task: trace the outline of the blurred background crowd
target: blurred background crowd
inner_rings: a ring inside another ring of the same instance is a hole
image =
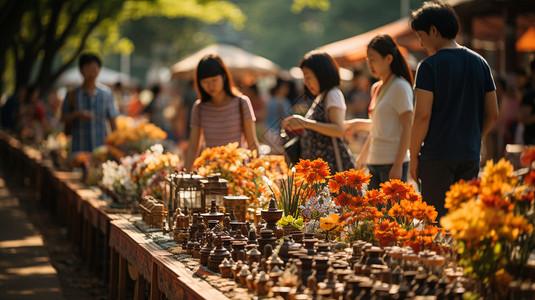
[[[308,103],[302,101],[304,92],[302,73],[295,67],[303,54],[316,47],[332,55],[341,67],[342,86],[347,106],[347,118],[367,118],[371,86],[374,82],[365,65],[365,47],[370,38],[380,32],[391,34],[400,46],[413,71],[426,55],[408,24],[409,10],[419,7],[423,1],[417,0],[359,1],[239,1],[202,1],[158,0],[150,1],[102,0],[66,1],[1,1],[3,42],[0,51],[1,124],[3,128],[15,131],[24,139],[45,139],[48,134],[62,131],[60,111],[67,92],[81,83],[82,79],[75,64],[79,54],[88,51],[100,53],[104,61],[98,81],[112,89],[118,111],[123,115],[153,123],[164,130],[180,152],[187,147],[190,109],[198,97],[193,87],[193,72],[200,58],[207,53],[218,53],[229,67],[240,90],[251,99],[256,117],[257,135],[261,143],[276,145],[280,135],[280,120],[289,106],[293,113],[305,113]],[[494,72],[501,115],[485,144],[482,161],[505,156],[509,144],[524,144],[526,114],[521,101],[535,86],[535,72],[533,58],[535,51],[535,9],[530,0],[485,1],[481,0],[448,0],[460,17],[462,28],[457,40],[485,56]],[[367,132],[348,132],[346,137],[354,154],[358,154]]]

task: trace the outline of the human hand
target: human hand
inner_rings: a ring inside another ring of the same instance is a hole
[[[81,110],[79,111],[78,112],[78,118],[82,119],[83,120],[87,120],[92,119],[94,118],[94,114],[92,112],[85,110]]]
[[[297,134],[301,134],[303,129],[306,128],[307,120],[303,117],[299,115],[293,115],[286,118],[282,121],[281,126],[287,131],[293,132],[293,133]]]
[[[389,175],[389,179],[401,179],[402,177],[402,165],[400,165],[394,164],[390,170]]]

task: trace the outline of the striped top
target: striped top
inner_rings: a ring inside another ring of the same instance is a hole
[[[190,127],[201,127],[207,147],[225,146],[230,143],[240,142],[240,147],[244,147],[244,140],[242,131],[242,119],[240,116],[240,104],[241,102],[243,113],[243,122],[256,121],[251,102],[248,97],[243,95],[235,98],[227,104],[223,106],[215,106],[210,102],[202,103],[198,99],[192,107]]]

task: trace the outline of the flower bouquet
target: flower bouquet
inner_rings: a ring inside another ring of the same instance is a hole
[[[105,142],[109,147],[113,149],[112,151],[117,157],[117,159],[127,154],[142,153],[147,150],[153,145],[162,143],[167,137],[167,133],[155,125],[144,121],[137,121],[130,117],[122,116],[116,117],[117,129],[107,136]]]
[[[535,236],[533,232],[533,225],[535,221],[534,203],[535,179],[535,171],[532,166],[535,159],[535,148],[527,148],[521,161],[529,167],[519,174],[514,172],[512,164],[504,159],[495,164],[491,161],[487,161],[480,178],[468,182],[462,180],[454,184],[446,194],[445,207],[449,209],[449,213],[441,219],[441,224],[445,229],[450,231],[457,244],[457,251],[460,257],[459,264],[464,267],[465,274],[487,286],[481,289],[483,296],[494,297],[503,297],[507,295],[508,284],[514,278],[525,278],[534,271],[527,272],[526,263],[530,254],[535,250]]]
[[[257,157],[256,151],[240,148],[238,143],[231,143],[227,145],[205,149],[195,161],[194,166],[198,171],[199,175],[206,176],[216,173],[219,173],[221,177],[229,181],[229,193],[233,195],[241,195],[249,197],[248,203],[249,211],[248,218],[254,217],[257,210],[266,206],[269,199],[269,192],[273,186],[275,181],[283,177],[287,170],[287,166],[283,156],[271,156]]]
[[[151,195],[155,198],[160,199],[164,193],[166,176],[175,170],[179,160],[177,155],[169,153],[164,153],[162,145],[157,144],[141,154],[135,154],[130,156],[126,156],[121,159],[120,163],[110,160],[103,164],[103,176],[101,184],[104,188],[118,195],[120,199],[128,199],[120,202],[124,202],[129,205],[140,197],[147,195]]]

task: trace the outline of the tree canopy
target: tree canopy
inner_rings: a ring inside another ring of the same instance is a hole
[[[28,0],[22,1],[0,0],[0,24],[5,30],[0,31],[0,35],[4,42],[0,44],[0,70],[5,70],[0,76],[0,87],[3,91],[5,78],[9,76],[16,86],[36,84],[43,90],[47,90],[64,70],[76,60],[80,53],[86,50],[100,51],[131,52],[134,48],[130,41],[120,36],[119,26],[126,20],[160,16],[171,18],[190,18],[209,23],[228,21],[238,29],[245,22],[245,16],[236,5],[227,1],[205,0],[44,0]]]

